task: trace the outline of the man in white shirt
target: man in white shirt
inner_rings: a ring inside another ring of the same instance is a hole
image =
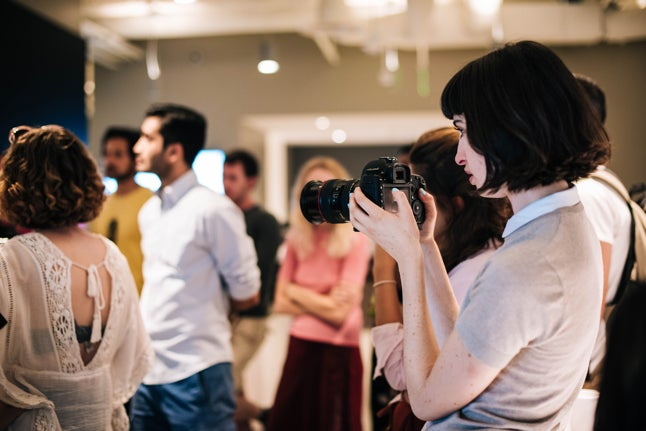
[[[605,336],[606,322],[604,318],[606,305],[613,303],[623,271],[627,256],[630,242],[631,216],[627,206],[623,198],[609,186],[593,178],[585,178],[577,181],[577,188],[587,216],[595,231],[601,246],[604,275],[604,299],[599,330],[590,363],[588,380],[594,380],[598,372],[598,368],[605,354],[606,337]],[[606,114],[605,94],[596,82],[584,75],[575,75],[579,84],[601,122],[605,124]],[[597,170],[605,170],[605,166],[599,166]],[[595,386],[593,381],[590,385]]]
[[[153,366],[132,400],[131,422],[134,430],[182,429],[235,431],[233,416],[235,408],[231,363],[233,359],[229,318],[230,309],[244,309],[257,304],[260,280],[254,243],[247,234],[242,212],[230,199],[199,184],[191,166],[195,157],[204,144],[206,132],[206,119],[199,113],[184,106],[164,104],[150,107],[141,126],[141,136],[134,148],[137,170],[157,173],[161,181],[161,189],[140,209],[139,220],[142,237],[144,284],[141,299],[141,308],[145,326],[151,337],[156,358]]]

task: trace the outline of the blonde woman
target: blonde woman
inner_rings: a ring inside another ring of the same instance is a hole
[[[371,248],[367,239],[362,233],[354,232],[350,223],[312,225],[304,218],[298,204],[302,187],[311,180],[348,179],[350,174],[333,158],[315,157],[306,162],[299,172],[293,187],[289,230],[286,235],[286,252],[278,275],[273,311],[293,315],[287,356],[274,403],[269,416],[268,430],[361,431],[362,366],[359,349],[359,337],[363,322],[361,303],[364,284],[368,269]]]

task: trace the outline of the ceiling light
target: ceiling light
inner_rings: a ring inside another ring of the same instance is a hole
[[[399,68],[399,62],[398,53],[397,49],[386,49],[384,59],[386,69],[391,72],[396,72]]]
[[[159,63],[158,58],[158,45],[157,40],[151,40],[147,42],[146,53],[146,65],[148,77],[153,81],[159,79],[161,72]]]
[[[273,74],[277,72],[280,68],[280,66],[278,62],[274,60],[270,59],[265,59],[267,60],[261,60],[258,64],[258,71],[263,74]]]
[[[88,16],[107,18],[120,18],[141,17],[146,16],[150,13],[151,7],[147,1],[139,0],[130,0],[132,1],[110,2],[97,3],[87,1],[83,2],[84,14]]]
[[[273,74],[279,71],[280,67],[278,61],[274,58],[272,46],[267,42],[262,42],[260,48],[260,60],[257,66],[259,72],[263,74]]]
[[[469,8],[475,13],[482,15],[488,16],[495,15],[499,10],[501,6],[502,0],[468,0]]]
[[[332,137],[331,135],[333,142],[334,142],[338,144],[344,143],[346,140],[347,136],[345,131],[341,129],[337,129],[332,132]]]
[[[330,124],[330,120],[328,117],[324,116],[319,116],[315,121],[315,125],[317,129],[322,130],[326,130],[329,128]]]
[[[405,11],[407,7],[407,0],[345,0],[345,4],[350,7],[361,8],[371,7],[376,8],[384,8],[392,10],[396,10]]]

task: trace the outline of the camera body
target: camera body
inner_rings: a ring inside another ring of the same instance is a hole
[[[420,176],[411,174],[410,169],[407,165],[400,163],[393,157],[381,157],[366,164],[362,171],[360,179],[352,179],[348,180],[334,179],[325,182],[317,181],[310,181],[302,189],[300,199],[300,205],[303,215],[310,223],[319,224],[324,222],[333,223],[344,223],[350,221],[348,205],[350,193],[358,186],[371,201],[390,212],[397,212],[397,206],[392,197],[392,189],[397,188],[406,194],[417,224],[420,230],[425,218],[424,204],[419,200],[418,194],[419,188],[425,188],[424,179]]]

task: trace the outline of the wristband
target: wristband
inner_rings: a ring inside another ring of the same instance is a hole
[[[372,287],[375,288],[382,285],[387,284],[397,284],[397,281],[395,280],[383,280],[373,283]]]

